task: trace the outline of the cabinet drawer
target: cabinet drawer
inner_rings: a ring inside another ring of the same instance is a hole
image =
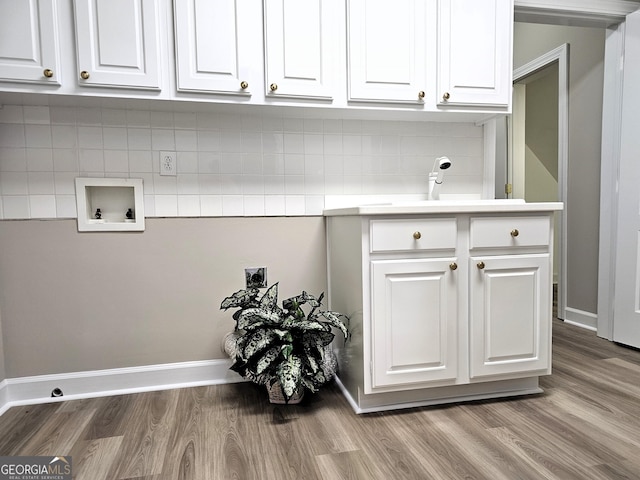
[[[409,219],[387,220],[372,220],[370,224],[371,233],[370,248],[371,253],[390,251],[409,251],[455,249],[457,236],[457,224],[455,218],[446,218],[442,219]]]
[[[531,247],[550,246],[550,218],[546,216],[537,216],[535,217],[512,217],[470,218],[470,249],[487,248],[520,247]]]

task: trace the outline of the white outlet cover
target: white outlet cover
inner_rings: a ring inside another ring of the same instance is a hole
[[[177,175],[177,161],[176,152],[170,151],[161,151],[159,161],[160,161],[159,170],[160,175],[175,176]]]

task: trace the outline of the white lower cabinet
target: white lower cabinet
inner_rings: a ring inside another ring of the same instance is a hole
[[[453,268],[457,268],[456,258],[442,259],[390,260],[375,260],[371,262],[372,292],[372,343],[373,347],[372,364],[372,388],[387,387],[403,388],[407,385],[438,383],[453,383],[458,376],[457,359],[457,298],[458,282]]]
[[[550,358],[551,350],[549,340],[551,326],[548,317],[548,311],[551,304],[550,265],[550,254],[471,257],[470,262],[470,318],[470,377],[474,379],[502,374],[537,372],[550,373]]]
[[[339,380],[354,409],[363,412],[475,399],[539,393],[538,376],[551,373],[552,263],[553,212],[528,212],[524,214],[475,214],[394,216],[327,215],[329,294],[330,308],[351,316],[352,342],[335,346],[339,361]]]

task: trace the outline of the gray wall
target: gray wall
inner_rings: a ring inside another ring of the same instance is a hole
[[[6,377],[5,370],[5,366],[3,336],[2,324],[1,311],[0,314],[0,382],[4,380]]]
[[[572,27],[534,24],[516,23],[514,31],[514,67],[516,68],[564,43],[570,43],[569,132],[568,194],[566,209],[568,231],[567,286],[567,307],[596,315],[597,300],[600,162],[601,146],[603,76],[605,30],[597,28]]]
[[[230,314],[219,311],[220,300],[244,286],[244,267],[267,266],[269,283],[280,281],[280,300],[303,290],[318,294],[326,289],[326,260],[323,217],[271,218],[197,218],[147,219],[147,230],[142,233],[77,233],[75,220],[27,221],[0,221],[0,301],[4,339],[5,372],[7,378],[37,375],[224,358],[220,345],[224,334],[234,328]]]

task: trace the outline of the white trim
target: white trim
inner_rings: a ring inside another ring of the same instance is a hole
[[[485,122],[483,126],[484,148],[484,177],[482,199],[491,199],[495,198],[495,192],[496,188],[495,184],[496,168],[496,161],[495,163],[496,154],[497,118],[493,117]]]
[[[578,26],[607,27],[624,21],[625,17],[640,7],[637,2],[619,0],[515,0],[514,7],[515,21],[570,25]]]
[[[554,62],[558,61],[558,192],[558,200],[564,204],[564,211],[558,212],[560,228],[556,233],[559,237],[560,253],[559,251],[558,317],[562,319],[566,318],[567,300],[567,229],[567,219],[569,214],[567,206],[568,181],[569,137],[569,44],[564,44],[548,52],[526,64],[514,70],[513,81],[514,83]]]
[[[12,406],[37,404],[96,397],[209,385],[241,382],[245,380],[234,372],[230,371],[231,360],[227,359],[189,362],[78,372],[7,379],[0,383],[0,415]],[[64,393],[63,397],[51,398],[51,391],[59,387]]]
[[[598,272],[598,322],[597,326],[598,336],[613,341],[613,328],[615,289],[615,268],[617,249],[618,186],[620,163],[621,117],[622,113],[624,40],[625,26],[624,22],[615,28],[608,29],[605,46],[601,158],[599,259]]]
[[[564,319],[565,323],[569,324],[593,331],[597,331],[598,316],[595,314],[568,307],[566,310],[566,318]]]

